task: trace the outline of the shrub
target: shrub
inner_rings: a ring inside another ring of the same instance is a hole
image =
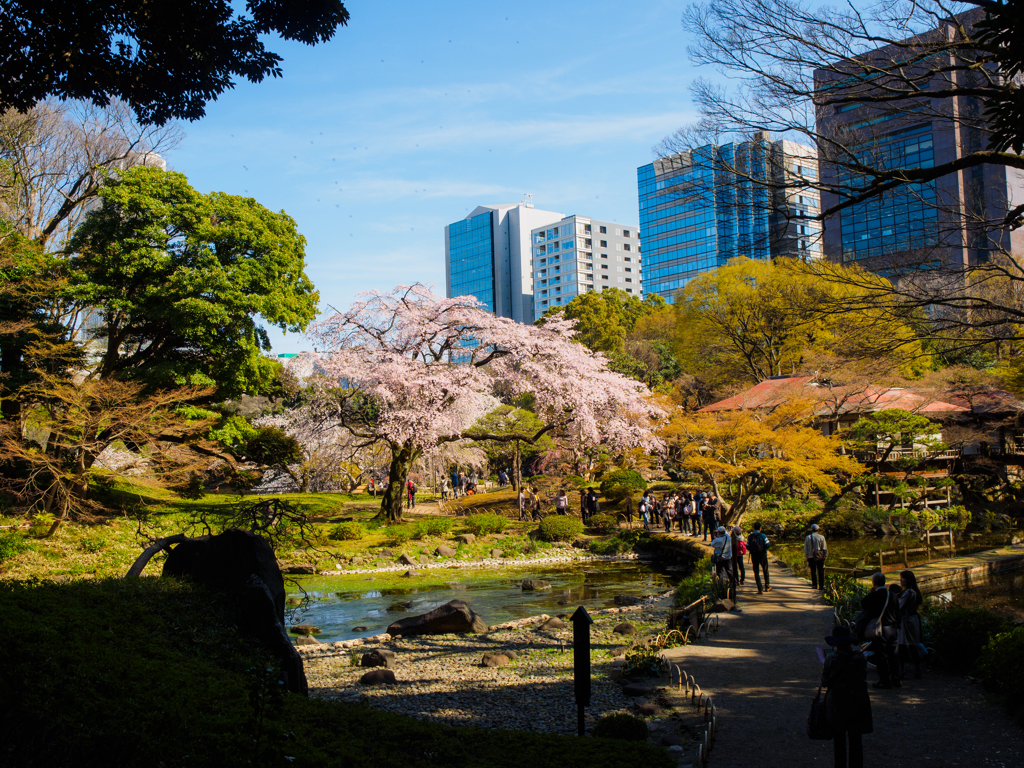
[[[415,533],[415,527],[411,525],[399,525],[395,526],[390,526],[385,529],[385,543],[390,546],[400,546],[412,539]]]
[[[508,519],[501,515],[490,513],[482,513],[471,515],[466,519],[465,524],[466,528],[471,532],[477,535],[484,535],[492,533],[499,533],[505,530],[509,523]]]
[[[977,664],[978,670],[987,685],[1000,694],[1017,696],[1024,687],[1024,625],[993,636],[979,655]]]
[[[681,608],[693,603],[702,596],[706,596],[713,602],[727,595],[728,588],[725,582],[715,577],[710,557],[704,557],[696,565],[693,572],[682,580],[676,590],[675,597],[676,605]]]
[[[587,487],[589,484],[583,477],[575,475],[567,475],[562,480],[562,484],[567,487],[571,487],[578,490]]]
[[[631,496],[642,494],[648,486],[640,473],[632,470],[617,470],[606,475],[602,480],[600,487],[601,494],[610,500],[619,501]]]
[[[416,526],[416,538],[421,539],[427,536],[445,536],[452,530],[453,524],[453,519],[449,517],[434,516],[417,521]]]
[[[0,563],[13,558],[20,554],[32,549],[32,545],[22,534],[15,532],[4,532],[0,534]]]
[[[596,723],[593,729],[593,737],[616,739],[631,741],[646,741],[649,735],[649,730],[645,721],[628,713],[614,713],[603,717]]]
[[[571,541],[581,534],[584,529],[583,523],[577,519],[563,515],[549,515],[542,520],[539,527],[541,537],[548,541]]]
[[[359,540],[363,538],[365,534],[365,529],[360,523],[353,521],[339,523],[332,528],[328,537],[333,540]]]
[[[588,525],[601,533],[609,533],[615,531],[618,526],[617,518],[613,515],[603,514],[599,514],[591,518]]]
[[[967,608],[954,605],[946,608],[926,610],[925,615],[925,627],[927,640],[936,652],[943,666],[955,672],[966,672],[973,669],[984,647],[993,636],[1006,631],[1009,627],[1007,621],[988,610],[979,608]]]

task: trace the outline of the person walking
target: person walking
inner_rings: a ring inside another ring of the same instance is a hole
[[[449,479],[446,477],[442,477],[441,488],[441,500],[447,500],[449,496]]]
[[[568,497],[565,490],[561,489],[558,493],[555,499],[556,514],[567,515],[569,510],[568,503]]]
[[[588,492],[586,498],[586,505],[588,518],[588,522],[599,513],[599,503],[598,496],[595,490],[592,487]]]
[[[645,530],[650,531],[650,526],[651,513],[650,506],[650,491],[645,491],[639,503],[639,515],[643,523]]]
[[[863,752],[862,735],[873,732],[871,706],[866,683],[867,671],[867,660],[855,644],[855,638],[846,626],[836,626],[825,640],[833,649],[825,658],[821,681],[821,685],[826,688],[825,703],[826,719],[833,733],[834,762],[835,768],[863,768]]]
[[[734,566],[739,585],[744,585],[745,581],[745,567],[744,558],[748,551],[746,545],[740,526],[736,525],[732,530],[734,545]]]
[[[884,573],[877,572],[872,575],[872,588],[861,602],[862,613],[859,618],[861,622],[866,621],[863,639],[870,641],[869,649],[872,653],[872,660],[877,670],[879,679],[872,687],[879,689],[888,689],[902,686],[899,679],[896,652],[899,618],[898,597],[885,587],[886,578]]]
[[[716,566],[716,576],[728,580],[728,597],[735,602],[736,593],[735,574],[733,569],[734,545],[732,538],[724,527],[719,527],[716,532],[717,536],[711,542],[714,552],[713,558]]]
[[[761,530],[761,522],[756,522],[751,533],[747,539],[746,545],[749,552],[757,590],[759,594],[771,590],[768,566],[768,550],[770,546],[770,542]],[[761,574],[763,569],[763,589]]]
[[[530,500],[531,514],[534,521],[539,523],[542,518],[541,501],[538,491],[535,486],[530,486]]]
[[[821,590],[825,589],[824,576],[824,565],[827,558],[827,544],[823,535],[819,531],[818,524],[813,524],[804,542],[804,552],[806,561],[811,574],[812,588]]]
[[[520,487],[517,497],[519,516],[520,521],[525,521],[527,518],[527,502],[525,490]]]
[[[580,514],[582,522],[586,525],[589,519],[589,513],[587,501],[587,490],[580,488]]]
[[[407,509],[411,509],[415,507],[415,496],[417,488],[414,482],[410,479],[407,483]]]
[[[713,539],[717,527],[715,523],[716,519],[716,507],[712,503],[710,497],[705,497],[703,503],[701,515],[704,532],[704,540],[707,540],[709,533]]]
[[[900,669],[899,677],[903,678],[902,667],[908,658],[914,665],[914,679],[921,679],[921,665],[919,644],[921,643],[921,624],[918,608],[924,601],[913,570],[903,570],[900,575],[901,592],[898,597],[899,613],[899,623],[897,633],[897,652]]]
[[[625,508],[624,513],[628,524],[630,528],[632,528],[633,516],[634,512],[633,507],[633,501],[631,496],[627,496],[625,500]]]

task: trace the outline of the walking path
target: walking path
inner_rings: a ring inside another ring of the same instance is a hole
[[[788,768],[832,764],[832,742],[808,740],[805,730],[806,717],[819,680],[821,667],[814,648],[828,649],[823,639],[830,632],[832,611],[808,582],[779,567],[775,560],[771,567],[772,591],[758,596],[748,564],[746,585],[740,588],[738,609],[721,617],[720,631],[708,642],[665,651],[668,658],[694,676],[703,691],[712,696],[718,711],[718,737],[710,759],[711,766],[748,766]],[[871,691],[875,733],[864,737],[866,765],[905,768],[952,766],[1018,766],[1024,764],[1024,732],[998,707],[985,703],[981,689],[954,676],[927,671],[923,680],[905,680],[903,689]]]

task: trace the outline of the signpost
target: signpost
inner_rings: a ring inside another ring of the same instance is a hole
[[[570,619],[573,625],[574,681],[574,690],[578,713],[578,735],[583,736],[585,732],[584,708],[590,704],[591,690],[590,627],[594,622],[582,605],[574,613]]]

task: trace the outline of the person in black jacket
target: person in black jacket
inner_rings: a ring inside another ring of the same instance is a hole
[[[873,725],[870,701],[866,684],[867,661],[859,649],[854,647],[854,637],[846,627],[836,626],[831,636],[824,638],[834,648],[825,660],[821,683],[826,689],[825,704],[826,716],[833,735],[835,768],[863,768],[863,755],[862,734],[873,733]],[[849,759],[847,762],[847,741],[849,745]]]
[[[864,638],[871,640],[870,648],[879,678],[873,687],[883,689],[902,686],[898,673],[896,649],[899,618],[899,608],[898,597],[892,594],[885,586],[886,579],[884,573],[878,572],[872,575],[872,589],[861,601],[862,614],[861,619],[867,619],[868,636]],[[881,618],[881,632],[873,632],[869,631],[876,627],[878,618]]]

